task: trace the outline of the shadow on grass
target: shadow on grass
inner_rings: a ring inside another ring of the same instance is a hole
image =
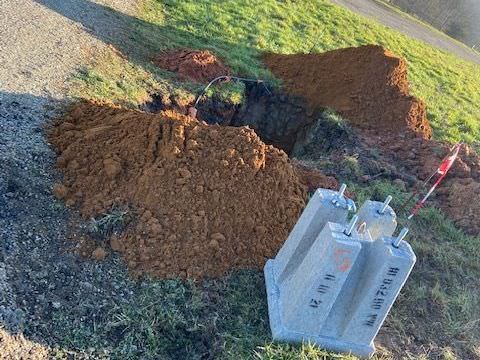
[[[162,25],[152,23],[118,11],[106,6],[87,0],[33,0],[45,7],[69,19],[82,25],[90,33],[104,43],[111,45],[127,56],[130,61],[139,65],[143,66],[157,54],[165,50],[180,47],[187,47],[197,49],[206,49],[214,51],[219,55],[230,55],[225,57],[231,59],[237,57],[242,59],[235,64],[231,64],[239,74],[244,75],[251,68],[262,67],[258,58],[259,52],[253,48],[241,43],[229,43],[217,35],[210,38],[200,37],[191,32],[185,31],[178,28],[175,23]]]

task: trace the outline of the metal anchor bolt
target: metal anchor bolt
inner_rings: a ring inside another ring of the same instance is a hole
[[[332,201],[333,204],[338,207],[340,206],[340,202],[342,199],[347,186],[345,185],[347,184],[342,184],[338,192]]]
[[[378,211],[379,214],[384,214],[389,204],[393,198],[391,195],[390,196],[389,194],[382,205],[381,209],[379,210]]]
[[[408,228],[404,227],[396,238],[393,239],[392,244],[393,247],[397,248],[399,247],[400,243],[405,237],[408,234],[409,230]]]
[[[359,218],[358,215],[354,215],[350,221],[350,222],[345,229],[344,232],[345,235],[350,236]]]

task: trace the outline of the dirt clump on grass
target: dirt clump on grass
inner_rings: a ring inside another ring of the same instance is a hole
[[[159,54],[153,61],[154,64],[163,69],[176,73],[180,79],[201,83],[206,83],[219,76],[232,74],[229,68],[223,64],[223,62],[210,52],[206,50],[178,49]]]
[[[284,152],[262,142],[252,129],[209,125],[170,111],[152,114],[86,103],[75,107],[50,130],[49,139],[59,153],[57,164],[64,174],[63,184],[57,187],[57,194],[68,204],[79,208],[84,217],[93,217],[108,212],[112,207],[131,206],[138,215],[121,235],[111,238],[111,249],[121,252],[134,276],[145,274],[161,278],[199,278],[220,276],[233,269],[262,267],[266,259],[274,256],[284,242],[305,204],[307,194]]]
[[[319,188],[329,189],[334,190],[338,190],[340,186],[338,182],[334,177],[325,175],[317,169],[311,168],[305,165],[300,161],[296,160],[292,160],[292,164],[301,182],[306,186],[308,191],[312,192]],[[352,193],[348,193],[347,196],[352,197]]]
[[[410,95],[406,61],[380,46],[371,45],[352,48],[348,48],[331,51],[321,54],[295,54],[291,55],[273,54],[264,55],[264,61],[274,75],[283,80],[286,90],[292,94],[304,97],[312,109],[325,108],[332,108],[358,127],[399,132],[409,129],[419,134],[424,138],[431,138],[432,131],[426,117],[426,106],[422,101]]]
[[[466,230],[467,233],[477,236],[480,234],[480,211],[478,205],[480,201],[480,182],[469,179],[458,179],[452,183],[448,193],[444,195],[448,196],[448,206],[445,210],[446,213],[454,219],[456,225]]]

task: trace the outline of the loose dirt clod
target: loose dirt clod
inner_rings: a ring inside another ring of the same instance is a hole
[[[92,253],[92,258],[97,261],[103,261],[106,257],[107,255],[106,251],[102,248],[101,247],[97,247]]]
[[[407,78],[407,66],[404,59],[398,57],[389,51],[379,46],[368,45],[363,47],[341,49],[319,54],[295,54],[291,55],[271,54],[265,54],[264,60],[267,65],[276,76],[284,81],[285,89],[292,94],[304,97],[313,109],[324,108],[332,108],[351,121],[354,125],[365,128],[399,132],[409,129],[415,131],[425,138],[430,138],[432,132],[426,117],[425,105],[421,100],[409,95],[409,86]]]
[[[314,191],[319,188],[329,189],[334,190],[338,190],[339,186],[338,182],[335,178],[331,176],[327,176],[318,170],[308,167],[304,165],[299,161],[293,161],[292,163],[296,172],[299,177],[301,182],[307,187],[308,191]],[[348,193],[347,196],[351,197],[352,193]]]
[[[160,55],[153,60],[154,64],[163,69],[176,73],[183,80],[188,80],[201,83],[206,83],[219,76],[226,75],[230,75],[231,71],[214,55],[211,52],[204,50],[180,49],[164,53]]]
[[[146,274],[157,277],[185,277],[200,278],[222,275],[231,269],[263,266],[266,258],[274,256],[288,235],[305,203],[306,193],[284,152],[263,143],[251,129],[208,125],[170,111],[157,114],[149,114],[85,103],[73,108],[70,113],[50,131],[50,140],[59,152],[57,163],[64,174],[64,185],[67,190],[64,199],[76,205],[86,218],[107,212],[112,207],[131,205],[138,214],[137,219],[131,222],[124,234],[113,239],[112,247],[123,253],[129,267],[134,275]]]

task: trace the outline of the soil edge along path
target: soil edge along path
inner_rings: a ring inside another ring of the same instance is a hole
[[[133,274],[164,278],[187,277],[197,279],[220,276],[233,269],[262,267],[267,259],[274,256],[287,237],[305,204],[307,191],[298,178],[284,152],[262,142],[252,129],[244,127],[226,127],[206,124],[170,111],[157,114],[150,114],[87,103],[76,106],[52,131],[49,138],[59,153],[57,164],[64,174],[64,184],[56,186],[56,195],[70,205],[78,206],[85,217],[92,217],[107,212],[113,207],[131,205],[138,216],[130,225],[125,234],[111,240],[112,248],[121,252]]]

